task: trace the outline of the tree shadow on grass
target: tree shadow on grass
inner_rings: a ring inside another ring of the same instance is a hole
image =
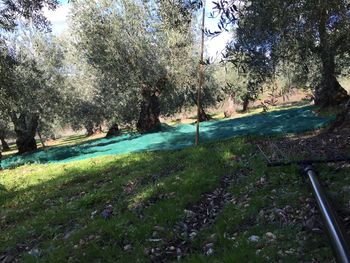
[[[54,173],[56,177],[45,181],[40,181],[36,184],[23,189],[14,189],[7,192],[0,192],[0,205],[6,208],[6,220],[3,224],[6,228],[6,234],[21,231],[21,236],[12,235],[8,242],[15,240],[5,246],[0,245],[0,255],[5,253],[10,254],[15,253],[16,257],[28,252],[16,247],[17,241],[30,247],[41,247],[41,242],[45,243],[52,242],[51,248],[58,242],[65,242],[67,232],[74,228],[76,232],[80,231],[82,224],[93,229],[95,225],[101,223],[97,229],[103,229],[103,225],[119,224],[128,229],[128,214],[134,213],[128,209],[133,202],[135,196],[139,202],[143,203],[150,199],[157,202],[166,202],[167,209],[171,209],[174,200],[158,199],[159,186],[164,188],[164,193],[172,192],[176,188],[179,192],[185,191],[189,194],[188,198],[181,199],[182,203],[178,203],[172,210],[176,209],[182,212],[187,202],[191,202],[200,197],[201,191],[207,191],[214,187],[216,182],[222,174],[222,170],[212,174],[207,174],[207,170],[203,167],[203,161],[211,151],[210,160],[206,162],[207,167],[223,159],[223,152],[212,152],[209,147],[200,147],[194,153],[191,149],[173,152],[155,153],[145,153],[108,160],[96,159],[94,164],[88,162],[65,165],[58,165],[54,171],[48,167],[47,171]],[[153,221],[162,220],[164,215],[158,212],[149,217],[142,219],[135,218],[133,227],[142,229],[146,223],[154,225]],[[115,214],[111,220],[102,222],[101,212],[107,203],[112,204]],[[169,174],[168,170],[173,171],[173,167],[185,164],[197,172],[182,174],[182,170],[175,170]],[[105,234],[104,238],[113,238],[115,242],[120,242],[113,232]],[[128,192],[124,191],[131,183],[135,183],[135,188]],[[96,219],[90,219],[91,213],[97,210]],[[32,235],[40,234],[42,238],[36,238],[32,240]],[[59,237],[58,241],[52,240],[52,234]],[[177,212],[175,217],[170,220],[174,220],[182,214]],[[143,235],[153,234],[151,230]],[[51,250],[43,253],[46,257]],[[177,179],[180,174],[183,180]],[[180,193],[177,198],[183,197]],[[157,178],[153,180],[155,173]],[[89,235],[96,233],[91,231]]]
[[[0,193],[3,192],[7,192],[7,191],[6,187],[2,184],[0,184]]]
[[[37,163],[66,162],[101,156],[143,151],[166,150],[171,150],[185,148],[193,145],[195,137],[195,125],[190,125],[169,126],[164,126],[161,132],[145,134],[125,134],[117,137],[100,139],[74,146],[57,147],[45,151],[41,151],[31,154],[9,158],[3,162],[3,168],[11,167],[33,162]],[[276,111],[233,119],[200,123],[200,136],[201,142],[207,142],[231,138],[236,136],[249,135],[268,135],[294,133],[299,133],[320,128],[328,123],[333,118],[329,117],[318,117],[312,113],[313,106],[300,108]]]

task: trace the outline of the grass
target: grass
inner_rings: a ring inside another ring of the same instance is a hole
[[[289,205],[296,209],[301,208],[304,199],[311,197],[310,191],[299,175],[297,167],[267,168],[262,158],[242,137],[216,143],[212,143],[177,151],[140,153],[98,158],[64,164],[36,165],[28,165],[0,172],[0,255],[5,253],[25,262],[150,262],[144,251],[152,246],[148,239],[154,237],[165,239],[174,237],[173,226],[185,216],[185,209],[200,199],[202,193],[208,192],[218,187],[220,176],[240,170],[242,175],[230,189],[235,201],[226,206],[214,225],[200,232],[193,243],[192,254],[180,260],[184,262],[292,262],[309,261],[330,262],[333,258],[326,236],[305,231],[299,223],[291,224],[284,224],[280,222],[264,222],[259,219],[260,212],[273,206],[282,207]],[[321,176],[331,190],[339,194],[334,196],[340,208],[348,207],[350,192],[345,186],[349,186],[350,178],[345,176],[349,172],[349,168],[338,170],[323,166],[318,168],[326,169]],[[209,242],[214,243],[214,255],[204,257],[203,246]],[[113,207],[113,215],[108,219],[102,218],[101,213],[109,204]],[[259,243],[248,242],[248,238],[252,235],[260,236]],[[276,237],[275,241],[268,240],[264,234],[271,231]],[[236,155],[243,158],[241,162],[232,161]],[[263,176],[266,182],[262,185],[257,183]],[[126,245],[131,245],[131,249],[125,250]]]

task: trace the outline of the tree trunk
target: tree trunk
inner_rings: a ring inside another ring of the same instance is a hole
[[[0,130],[0,139],[2,146],[2,151],[6,151],[10,150],[10,148],[6,141],[5,140],[5,133],[7,133],[3,130]]]
[[[332,45],[330,41],[331,37],[327,32],[327,7],[323,6],[321,10],[319,23],[318,27],[320,39],[320,49],[319,54],[322,64],[322,78],[320,84],[316,87],[315,92],[315,104],[324,107],[330,106],[334,106],[345,103],[349,98],[349,96],[344,88],[342,88],[336,78],[335,69],[335,49]]]
[[[109,137],[117,136],[120,135],[120,131],[118,125],[115,123],[111,125],[106,135],[107,139]]]
[[[210,115],[206,114],[202,105],[202,103],[199,108],[199,122],[203,122],[208,121],[211,119]],[[192,97],[191,95],[193,101],[198,108],[197,101],[197,100],[194,94],[192,94]]]
[[[141,108],[139,118],[136,126],[138,131],[142,133],[157,131],[161,129],[161,124],[159,119],[160,111],[160,106],[159,99],[157,95],[157,92],[153,91],[151,87],[144,85],[143,84],[142,94],[143,100],[141,103]]]
[[[10,148],[7,142],[6,142],[4,137],[0,137],[1,142],[2,146],[2,151],[9,151],[10,149]]]
[[[322,62],[322,78],[321,82],[317,88],[316,86],[315,95],[315,104],[323,107],[332,106],[336,106],[345,103],[349,98],[347,92],[340,84],[337,80],[335,76],[335,61],[334,55],[330,54],[330,55],[325,54],[321,56]]]
[[[203,108],[203,107],[200,106],[199,113],[199,121],[202,122],[209,121],[211,119],[210,115],[206,114]]]
[[[234,105],[234,102],[233,97],[231,94],[228,99],[228,105],[225,111],[224,110],[224,114],[225,118],[228,118],[235,114],[236,112]]]
[[[40,129],[37,129],[37,133],[43,148],[46,148],[46,146],[44,141],[39,130]]]
[[[17,137],[16,140],[16,144],[18,149],[18,153],[21,154],[28,152],[33,151],[37,149],[37,145],[35,140],[35,136],[38,125],[38,116],[35,114],[27,114],[21,113],[18,118],[14,112],[11,117],[15,128],[15,132]]]
[[[349,99],[342,112],[341,112],[336,116],[336,120],[334,121],[329,129],[329,131],[333,132],[332,131],[344,128],[348,128],[350,131],[350,99]]]
[[[250,101],[248,96],[245,96],[243,100],[243,105],[242,112],[246,112],[248,109],[249,103]]]
[[[87,136],[91,136],[95,134],[98,130],[92,121],[87,122],[85,125],[84,124],[87,134]]]

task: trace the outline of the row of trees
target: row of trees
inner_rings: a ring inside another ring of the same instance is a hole
[[[4,131],[13,125],[16,136],[16,143],[20,154],[37,149],[35,134],[49,136],[54,125],[69,125],[75,129],[86,128],[88,134],[92,134],[106,124],[109,128],[108,135],[118,134],[119,125],[135,126],[140,133],[160,130],[159,114],[169,115],[196,104],[196,97],[198,54],[195,47],[197,40],[197,27],[196,10],[200,8],[201,2],[191,1],[140,1],[123,0],[87,1],[77,0],[71,2],[72,8],[69,17],[69,31],[62,37],[58,38],[46,32],[49,26],[40,9],[44,6],[56,7],[57,1],[43,1],[20,3],[13,9],[10,2],[2,11],[2,18],[12,18],[6,22],[6,33],[2,35],[1,48],[1,87],[0,110],[3,124],[0,128]],[[215,103],[215,91],[216,83],[209,69],[207,75],[207,84],[204,89],[204,107]],[[204,121],[207,116],[202,108]]]
[[[106,124],[109,129],[107,136],[118,135],[120,125],[135,127],[140,133],[160,130],[159,114],[170,115],[197,104],[196,93],[198,82],[198,39],[199,34],[197,14],[202,5],[200,0],[149,1],[137,0],[71,1],[71,12],[69,16],[69,30],[61,37],[56,37],[49,33],[49,25],[42,11],[43,7],[56,8],[59,3],[55,0],[7,1],[0,8],[0,24],[2,28],[0,39],[0,140],[6,149],[5,137],[12,127],[17,138],[16,142],[20,153],[36,149],[35,135],[51,136],[54,126],[70,126],[76,129],[85,128],[90,135]],[[347,0],[328,1],[324,0],[307,1],[285,0],[256,1],[234,0],[229,1],[219,0],[212,14],[220,17],[219,30],[208,35],[218,34],[223,30],[231,30],[233,38],[223,55],[223,66],[214,65],[206,66],[201,109],[201,122],[209,119],[204,109],[228,97],[230,101],[240,101],[246,111],[250,102],[256,100],[265,87],[269,87],[274,91],[277,81],[283,80],[285,90],[295,87],[309,87],[313,89],[316,103],[323,106],[338,105],[348,100],[348,95],[336,79],[349,68],[350,6]]]
[[[329,1],[325,0],[282,0],[257,1],[235,0],[228,1],[219,0],[213,13],[221,17],[220,30],[211,34],[217,34],[233,25],[235,29],[235,36],[234,40],[227,50],[226,61],[234,64],[237,69],[241,69],[249,75],[250,83],[254,83],[248,90],[254,90],[263,83],[270,82],[274,83],[278,77],[288,78],[293,85],[301,87],[309,87],[313,90],[315,104],[323,107],[341,105],[349,100],[349,96],[344,88],[339,84],[337,77],[347,73],[349,68],[350,42],[350,2],[346,0]]]

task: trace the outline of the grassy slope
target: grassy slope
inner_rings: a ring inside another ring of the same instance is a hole
[[[0,255],[6,252],[27,262],[45,261],[50,262],[117,262],[145,262],[150,261],[143,251],[153,245],[146,239],[153,238],[171,238],[173,225],[185,216],[184,209],[199,200],[202,193],[215,189],[218,185],[220,176],[242,169],[242,175],[231,189],[236,201],[228,204],[213,226],[202,231],[195,240],[192,254],[182,260],[186,262],[271,262],[281,260],[285,262],[311,261],[317,259],[322,262],[328,262],[333,258],[326,237],[322,235],[303,231],[300,224],[265,223],[260,221],[258,216],[261,209],[271,207],[273,203],[277,207],[283,207],[288,204],[297,209],[305,198],[311,197],[311,193],[299,175],[297,167],[281,168],[267,168],[262,159],[241,137],[217,143],[207,144],[199,147],[169,152],[154,152],[105,157],[65,164],[39,165],[29,165],[0,172]],[[327,168],[327,175],[321,175],[332,191],[337,192],[337,203],[343,208],[350,205],[345,203],[350,197],[350,190],[339,191],[349,184],[350,178],[345,176],[349,168],[338,171]],[[102,219],[101,212],[108,204],[113,205],[113,216],[109,219]],[[203,255],[203,246],[209,242],[214,242],[214,254],[208,257]],[[262,239],[257,243],[248,242],[250,235],[258,235]],[[263,235],[269,231],[276,235],[276,240],[269,240]],[[233,160],[235,156],[240,156],[245,161],[237,162]],[[266,182],[262,185],[256,185],[262,176]],[[124,251],[124,246],[132,245],[131,251]],[[28,252],[34,249],[38,249],[33,257]],[[91,214],[98,211],[92,219]]]

